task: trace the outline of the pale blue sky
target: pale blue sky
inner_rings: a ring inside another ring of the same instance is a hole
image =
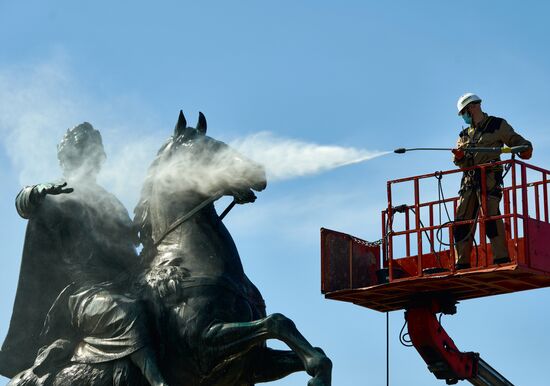
[[[102,131],[112,170],[120,170],[120,163],[127,162],[126,180],[105,177],[131,212],[142,171],[161,142],[169,135],[181,107],[193,123],[200,109],[207,116],[210,135],[226,142],[265,130],[278,137],[319,144],[387,151],[400,146],[453,146],[462,123],[455,110],[456,98],[468,90],[483,97],[485,111],[505,118],[536,146],[532,163],[549,168],[550,38],[550,5],[542,1],[423,2],[395,1],[238,1],[169,1],[155,2],[133,1],[56,2],[0,0],[0,168],[3,185],[0,196],[3,255],[0,272],[0,337],[7,331],[16,284],[26,222],[15,213],[13,200],[22,185],[47,181],[56,177],[55,145],[65,129],[86,120]],[[246,271],[265,296],[269,312],[282,312],[291,317],[313,344],[324,348],[334,363],[334,386],[385,385],[385,315],[349,304],[325,300],[320,293],[319,227],[329,227],[372,240],[380,237],[380,211],[385,205],[385,180],[450,168],[450,156],[445,153],[412,153],[403,157],[392,155],[329,172],[270,184],[254,204],[233,209],[226,221],[240,251]],[[478,352],[518,386],[540,386],[548,383],[544,369],[548,361],[549,289],[462,302],[456,315],[443,320],[459,349]],[[391,385],[441,385],[430,373],[414,349],[402,347],[397,340],[404,313],[391,313]],[[284,386],[308,384],[306,374],[296,374],[272,384]],[[446,186],[448,194],[456,192],[457,186]]]

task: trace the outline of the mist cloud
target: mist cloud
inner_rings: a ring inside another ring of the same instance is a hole
[[[100,183],[122,200],[127,207],[133,206],[137,200],[147,168],[163,138],[134,134],[148,128],[140,127],[130,118],[136,116],[134,106],[128,106],[125,98],[118,96],[112,100],[97,101],[81,88],[69,65],[66,57],[62,52],[58,52],[45,61],[26,66],[0,67],[0,135],[3,148],[19,178],[20,186],[55,181],[62,175],[57,158],[57,145],[67,129],[87,121],[102,133],[107,159],[99,176]],[[141,108],[144,116],[148,113]],[[142,116],[140,120],[148,120]]]
[[[107,159],[98,181],[116,195],[130,209],[136,204],[147,169],[161,144],[172,132],[171,128],[161,128],[159,123],[151,122],[147,109],[141,109],[139,118],[129,121],[128,117],[136,117],[136,106],[124,105],[125,97],[116,96],[109,100],[98,101],[80,87],[64,55],[58,53],[47,61],[30,66],[0,68],[0,133],[3,147],[19,177],[20,185],[25,185],[52,181],[61,176],[56,153],[56,146],[66,130],[87,120],[102,133]],[[300,140],[280,137],[268,132],[262,132],[233,140],[228,144],[251,159],[265,166],[269,183],[319,173],[342,166],[371,159],[386,153],[350,147],[323,145]],[[217,155],[217,161],[212,163],[207,171],[208,176],[188,176],[200,191],[209,191],[215,179],[234,177],[224,173],[233,169],[227,164],[234,160],[230,153]],[[192,170],[192,160],[186,160],[188,171]]]
[[[266,166],[269,181],[273,181],[289,179],[309,175],[313,175],[339,167],[368,160],[390,152],[372,151],[348,147],[321,145],[293,139],[278,137],[269,132],[261,132],[242,139],[238,139],[231,142],[233,147],[254,160]]]
[[[27,184],[38,179],[53,178],[60,173],[57,170],[56,143],[62,137],[63,127],[67,128],[75,125],[76,114],[74,112],[79,110],[75,103],[72,95],[66,95],[67,90],[73,89],[72,83],[63,70],[58,61],[43,63],[30,67],[4,68],[0,70],[0,133],[5,150],[18,173],[21,185]],[[66,122],[73,122],[72,126]]]

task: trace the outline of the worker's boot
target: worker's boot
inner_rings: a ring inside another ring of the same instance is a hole
[[[507,241],[505,235],[504,225],[502,219],[498,219],[493,221],[487,222],[486,232],[491,242],[491,246],[494,264],[502,264],[509,263],[510,261],[507,245]]]
[[[491,239],[491,245],[493,257],[493,264],[503,264],[511,262],[506,244],[506,241],[504,236],[499,235]]]

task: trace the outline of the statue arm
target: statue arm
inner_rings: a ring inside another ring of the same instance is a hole
[[[20,191],[15,200],[15,204],[17,212],[22,218],[29,219],[40,206],[47,194],[56,195],[74,192],[72,188],[67,188],[67,182],[63,183],[50,183],[27,186]]]
[[[21,217],[25,219],[29,219],[32,215],[38,208],[43,201],[43,197],[40,196],[35,189],[36,186],[27,186],[20,191],[16,197],[15,202],[16,209],[18,213]]]

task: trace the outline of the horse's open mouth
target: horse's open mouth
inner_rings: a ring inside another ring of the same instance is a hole
[[[252,189],[259,192],[259,191],[263,191],[267,186],[267,181],[268,180],[264,179],[263,180],[255,184],[251,187]]]

